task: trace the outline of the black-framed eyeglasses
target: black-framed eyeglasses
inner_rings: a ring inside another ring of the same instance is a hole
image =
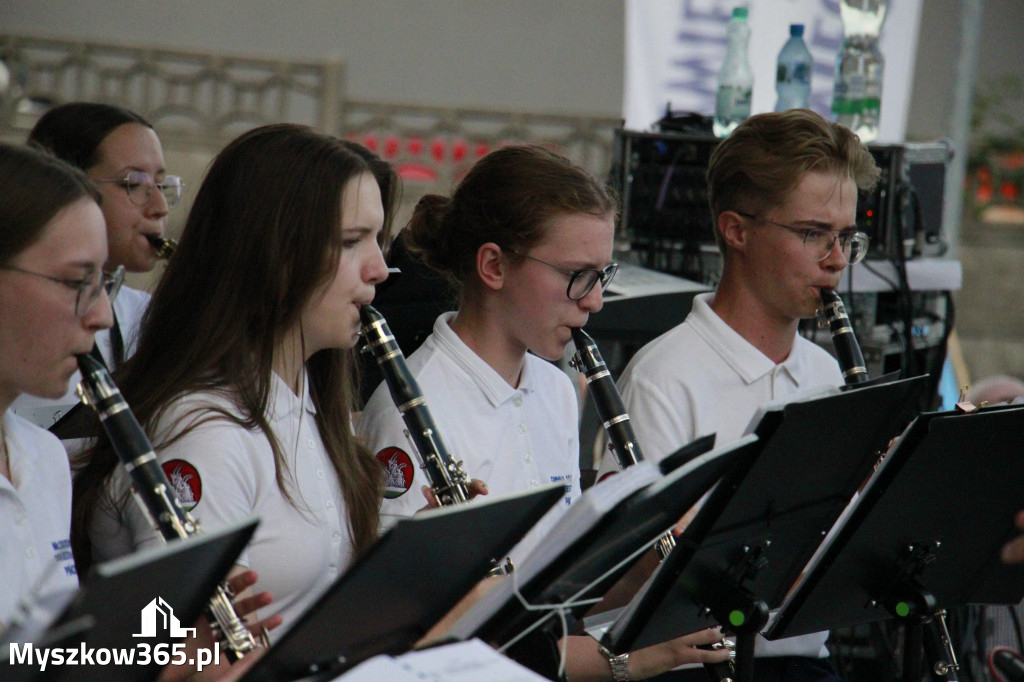
[[[802,237],[805,252],[818,263],[828,258],[837,240],[841,250],[849,265],[862,261],[868,250],[870,239],[866,233],[858,231],[847,231],[836,233],[829,230],[818,228],[804,228],[783,224],[764,217],[760,217],[737,211],[738,215],[755,221],[762,222],[787,230]]]
[[[509,248],[510,252],[519,256],[545,265],[568,277],[569,281],[566,291],[567,297],[573,301],[578,301],[587,296],[596,284],[600,282],[601,290],[605,290],[612,280],[619,267],[619,263],[611,263],[599,270],[587,268],[575,270],[569,270]]]
[[[142,171],[130,171],[122,178],[108,178],[92,179],[98,183],[114,183],[121,184],[125,189],[131,203],[138,206],[144,206],[151,200],[154,190],[159,190],[164,197],[168,207],[173,207],[181,199],[184,183],[180,177],[171,175],[165,176],[162,181],[156,182],[149,173]]]
[[[124,277],[124,266],[119,266],[111,273],[98,270],[79,280],[64,279],[28,270],[12,265],[0,264],[0,269],[22,273],[55,282],[76,291],[75,313],[77,317],[84,318],[90,313],[99,299],[101,291],[106,291],[110,300],[114,299],[123,283]]]

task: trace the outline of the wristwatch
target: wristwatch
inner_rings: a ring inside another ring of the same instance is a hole
[[[614,682],[630,682],[631,678],[628,671],[629,652],[618,655],[614,654],[603,645],[598,643],[598,651],[607,658],[610,666]]]

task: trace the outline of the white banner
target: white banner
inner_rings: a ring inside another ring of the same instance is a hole
[[[749,8],[750,39],[749,54],[754,77],[752,114],[773,110],[776,102],[775,73],[777,55],[789,36],[789,23],[804,23],[804,39],[814,59],[810,108],[831,119],[831,102],[836,57],[843,39],[838,0],[627,0],[626,13],[624,116],[627,130],[650,130],[669,105],[673,111],[692,111],[707,115],[714,113],[716,75],[726,52],[726,27],[734,6],[745,5]],[[921,0],[889,0],[888,13],[880,36],[880,49],[885,61],[878,143],[891,143],[904,141],[908,102],[911,92]]]

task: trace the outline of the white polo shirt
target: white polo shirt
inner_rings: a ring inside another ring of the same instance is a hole
[[[271,633],[272,640],[297,621],[298,616],[347,569],[353,557],[344,498],[315,423],[315,410],[307,393],[302,401],[275,374],[268,417],[287,461],[289,490],[296,506],[289,502],[278,487],[270,443],[261,431],[249,430],[223,419],[208,420],[174,443],[158,450],[158,457],[180,500],[205,529],[213,530],[255,515],[261,521],[239,563],[259,572],[258,590],[273,592],[274,603],[259,612],[262,618],[279,612],[285,619],[284,627]],[[122,514],[114,512],[108,502],[96,513],[90,534],[97,562],[161,542],[135,502],[130,499]],[[211,406],[239,412],[224,394],[198,393],[175,402],[156,430],[155,444],[173,428],[211,416]],[[114,501],[124,494],[128,476],[119,467],[113,488]]]
[[[26,394],[19,395],[10,408],[20,416],[44,428],[48,428],[58,421],[62,415],[79,403],[76,390],[81,378],[80,373],[76,371],[70,379],[66,393],[63,397],[56,399],[43,398]],[[123,286],[114,301],[113,308],[123,340],[125,357],[129,357],[133,354],[137,344],[141,320],[151,297],[147,292]],[[110,330],[105,329],[96,333],[95,339],[101,353],[109,366],[110,360],[113,356]]]
[[[798,335],[789,356],[783,363],[776,364],[724,322],[709,306],[715,294],[707,293],[695,297],[692,311],[683,322],[643,347],[631,360],[618,383],[638,440],[646,456],[657,462],[698,437],[716,433],[716,445],[726,445],[742,436],[759,406],[767,402],[793,397],[827,386],[840,386],[844,383],[838,363],[827,351]],[[828,632],[822,632],[770,642],[761,637],[757,638],[757,656],[800,656],[816,658],[829,655],[824,645]],[[602,471],[614,466],[614,460],[606,456]]]
[[[10,465],[11,481],[0,475],[0,578],[3,584],[0,590],[0,627],[9,624],[23,601],[32,602],[63,591],[76,589],[79,585],[69,540],[71,512],[71,475],[66,453],[57,437],[8,411],[2,416]]]
[[[558,367],[527,353],[518,388],[513,388],[457,336],[448,324],[456,313],[445,313],[436,319],[432,333],[406,361],[422,391],[431,414],[451,455],[461,461],[468,476],[486,481],[490,495],[507,494],[554,483],[564,484],[566,505],[579,495],[578,403],[571,381]],[[404,432],[406,427],[384,382],[374,391],[357,425],[357,431],[381,462],[388,477],[381,513],[381,522],[384,529],[426,506],[420,487],[430,485]]]

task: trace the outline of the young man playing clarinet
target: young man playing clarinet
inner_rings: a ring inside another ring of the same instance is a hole
[[[708,167],[708,189],[716,239],[723,256],[721,279],[716,292],[697,296],[685,321],[642,348],[628,365],[618,383],[639,440],[649,458],[659,460],[700,436],[715,433],[720,446],[740,438],[759,405],[828,384],[843,385],[843,375],[831,354],[798,335],[799,320],[815,316],[822,288],[835,288],[846,265],[861,260],[867,248],[867,237],[855,226],[857,190],[873,187],[880,174],[870,153],[851,131],[806,109],[752,116],[716,147]],[[754,677],[760,682],[826,682],[839,680],[825,646],[827,631],[773,642],[758,638]],[[706,680],[700,668],[667,673],[665,680]]]

